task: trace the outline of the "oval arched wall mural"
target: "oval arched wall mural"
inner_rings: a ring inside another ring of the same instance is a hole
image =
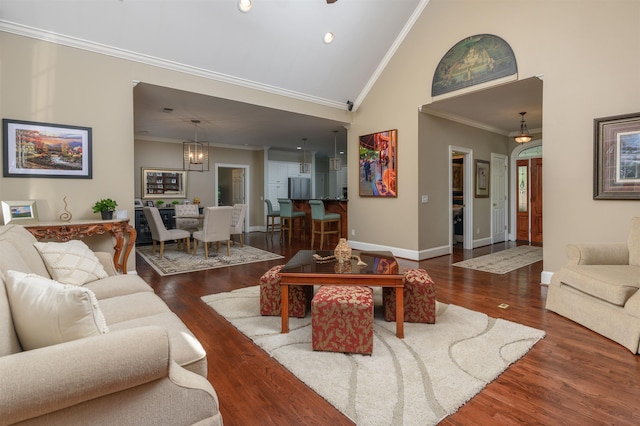
[[[454,45],[442,58],[435,71],[432,86],[432,96],[436,96],[482,83],[516,74],[518,69],[512,48],[503,39],[497,36],[488,34],[481,34],[466,38]]]

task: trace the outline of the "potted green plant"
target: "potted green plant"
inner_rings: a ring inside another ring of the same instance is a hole
[[[102,220],[111,220],[113,216],[113,213],[118,205],[116,201],[109,198],[105,198],[107,199],[102,199],[96,202],[92,208],[94,213],[101,213]]]
[[[176,200],[174,200],[173,199],[172,204],[174,207],[179,204],[180,204],[180,201]]]
[[[161,208],[162,206],[165,202],[162,200],[157,200],[159,201],[155,201],[157,202],[155,203],[158,208]]]

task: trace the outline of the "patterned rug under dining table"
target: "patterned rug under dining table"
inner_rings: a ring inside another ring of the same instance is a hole
[[[314,260],[314,253],[323,258],[332,255],[334,251],[300,250],[280,271],[282,333],[289,333],[288,289],[290,285],[336,285],[382,287],[388,287],[395,288],[396,304],[396,336],[404,339],[404,304],[403,277],[397,261],[391,252],[364,252],[353,250],[351,262],[341,265],[334,261],[330,262],[325,262]],[[354,257],[359,257],[367,266],[360,266]]]

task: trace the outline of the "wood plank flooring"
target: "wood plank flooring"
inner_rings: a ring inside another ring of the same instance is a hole
[[[401,259],[401,267],[424,267],[437,284],[437,300],[457,305],[544,330],[548,334],[532,350],[454,414],[443,420],[442,425],[510,425],[515,424],[640,425],[640,358],[621,346],[544,308],[547,287],[540,285],[542,261],[501,276],[452,266],[455,262],[514,247],[516,243],[501,243],[472,250],[455,249],[454,254],[418,262]],[[309,248],[309,241],[280,246],[277,232],[272,240],[266,239],[264,232],[245,235],[245,244],[282,254],[286,259],[171,276],[161,277],[138,256],[137,272],[187,325],[202,343],[208,355],[208,378],[217,391],[225,425],[349,425],[353,423],[290,373],[201,301],[200,296],[256,285],[260,276],[271,266],[285,262],[299,250]],[[510,306],[506,309],[498,308],[502,302]]]

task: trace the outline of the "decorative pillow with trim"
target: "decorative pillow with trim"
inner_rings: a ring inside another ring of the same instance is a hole
[[[72,240],[64,243],[48,242],[36,242],[34,245],[40,254],[52,278],[60,283],[80,286],[85,284],[108,276],[102,265],[91,249],[83,242],[79,240]]]
[[[10,270],[7,273],[6,288],[16,333],[24,350],[30,350],[96,335],[107,334],[109,330],[94,293],[86,288],[62,284],[44,277]]]

